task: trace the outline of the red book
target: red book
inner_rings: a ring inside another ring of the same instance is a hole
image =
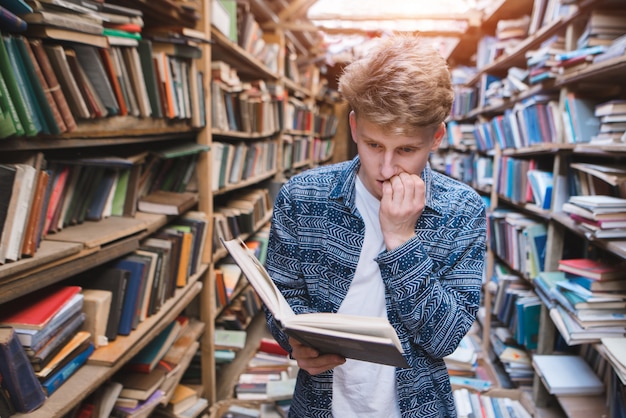
[[[288,352],[281,347],[278,342],[271,338],[262,338],[259,347],[259,351],[271,354],[284,355],[288,355]]]
[[[611,263],[603,261],[593,260],[586,258],[580,258],[576,259],[566,259],[560,260],[558,269],[567,273],[581,276],[600,281],[614,280],[626,278],[626,263]]]
[[[0,317],[0,324],[14,327],[20,329],[32,329],[39,330],[45,327],[49,322],[63,307],[75,295],[81,291],[81,286],[63,286],[61,287],[43,289],[14,300],[3,307],[4,315]]]

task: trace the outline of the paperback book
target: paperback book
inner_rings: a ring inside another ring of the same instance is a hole
[[[403,351],[398,336],[386,318],[357,316],[326,312],[295,314],[266,271],[259,261],[240,239],[222,240],[222,242],[234,260],[239,266],[263,302],[272,313],[276,322],[286,334],[316,349],[322,353],[334,353],[353,359],[407,368],[408,364],[403,356]]]

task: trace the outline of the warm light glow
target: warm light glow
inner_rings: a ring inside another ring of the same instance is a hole
[[[319,0],[308,10],[308,18],[312,20],[324,19],[325,16],[334,15],[361,16],[370,16],[376,18],[384,17],[385,14],[396,14],[414,18],[418,18],[422,15],[442,14],[451,13],[463,13],[476,6],[476,0]]]

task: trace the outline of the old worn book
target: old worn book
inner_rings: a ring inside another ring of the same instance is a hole
[[[37,408],[43,404],[45,400],[45,395],[31,367],[28,359],[13,328],[9,327],[0,327],[0,373],[2,376],[2,386],[8,391],[11,401],[17,412],[29,412]]]
[[[95,46],[101,48],[108,48],[108,42],[106,37],[100,34],[96,34],[76,31],[57,27],[38,25],[29,25],[28,31],[27,33],[29,37],[47,38],[57,41],[65,41],[81,43]]]
[[[158,190],[140,198],[138,202],[138,210],[144,212],[171,215],[180,215],[193,207],[197,203],[198,199],[197,194],[189,192],[182,192],[182,193]]]
[[[27,77],[30,82],[36,101],[41,111],[43,118],[48,129],[48,133],[56,135],[65,132],[67,129],[44,77],[38,62],[27,39],[22,36],[15,35],[13,39],[21,55]]]
[[[76,129],[76,123],[55,73],[43,47],[42,41],[38,39],[30,39],[29,43],[47,84],[47,87],[55,102],[65,125],[67,133]]]
[[[323,353],[334,353],[349,358],[406,368],[408,364],[403,356],[403,350],[396,332],[386,318],[357,316],[325,312],[295,314],[262,265],[239,238],[222,242],[234,260],[239,266],[266,306],[272,313],[276,322],[286,334]]]
[[[78,331],[72,338],[43,368],[35,373],[38,378],[42,381],[46,379],[61,368],[64,365],[68,363],[76,352],[86,349],[89,343],[90,335],[88,331]]]
[[[119,397],[135,399],[140,401],[144,401],[147,399],[158,389],[165,378],[165,370],[157,368],[148,373],[136,372],[127,372],[125,371],[117,375],[113,380],[122,383],[123,387]]]
[[[37,176],[34,195],[25,230],[22,245],[21,252],[23,256],[34,256],[36,250],[40,241],[40,235],[42,219],[41,215],[44,205],[44,200],[50,177],[48,172],[44,170],[39,170]]]
[[[87,119],[91,116],[81,92],[68,63],[63,46],[59,45],[44,45],[43,47],[54,71],[58,76],[58,80],[61,86],[63,94],[67,101],[74,118],[83,118]]]
[[[106,336],[109,315],[112,303],[112,292],[107,290],[95,289],[83,289],[84,300],[83,305],[83,311],[87,314],[86,319],[83,325],[83,330],[89,332],[95,348],[108,344],[108,340]]]

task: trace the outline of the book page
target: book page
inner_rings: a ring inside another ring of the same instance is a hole
[[[226,240],[220,239],[235,261],[240,267],[250,283],[253,287],[261,299],[272,313],[278,322],[282,322],[295,315],[293,311],[285,299],[271,279],[265,269],[251,251],[246,247],[244,242],[240,239]]]

